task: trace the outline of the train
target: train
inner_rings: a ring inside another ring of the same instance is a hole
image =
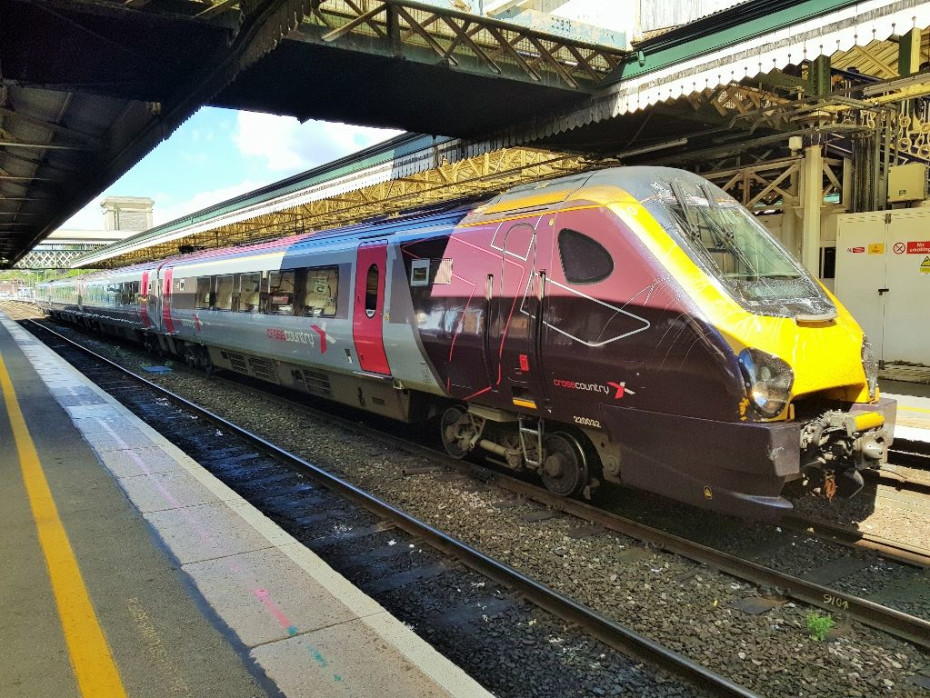
[[[724,191],[695,174],[664,167],[614,167],[516,186],[490,199],[454,202],[336,229],[316,231],[238,247],[189,251],[162,260],[39,284],[37,303],[50,316],[123,337],[208,370],[224,369],[408,423],[433,419],[446,452],[458,459],[476,453],[509,469],[534,473],[556,495],[588,497],[604,482],[618,483],[715,511],[755,519],[776,519],[793,507],[789,493],[806,489],[830,499],[853,496],[863,485],[862,470],[880,468],[892,443],[896,403],[879,395],[876,363],[867,339],[851,314],[774,239],[754,216]]]

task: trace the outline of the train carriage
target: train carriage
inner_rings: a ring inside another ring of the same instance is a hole
[[[734,200],[702,178],[670,168],[612,168],[515,188],[489,201],[459,204],[365,224],[239,248],[198,252],[135,268],[91,275],[80,281],[78,303],[58,303],[65,282],[54,282],[42,291],[48,311],[135,337],[198,366],[236,371],[405,421],[437,418],[446,450],[458,457],[478,449],[509,468],[536,470],[550,489],[562,495],[588,494],[602,480],[620,482],[701,506],[740,515],[774,516],[792,506],[782,495],[786,484],[808,478],[829,495],[851,496],[862,484],[860,470],[882,463],[893,431],[894,403],[879,396],[868,343],[851,315]]]

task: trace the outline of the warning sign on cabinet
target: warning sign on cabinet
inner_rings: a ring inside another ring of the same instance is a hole
[[[908,241],[906,249],[907,254],[930,254],[930,241]]]
[[[926,256],[922,262],[920,266],[920,272],[930,274],[930,256]]]
[[[868,245],[868,254],[872,255],[877,254],[884,254],[885,248],[884,243],[872,243]]]

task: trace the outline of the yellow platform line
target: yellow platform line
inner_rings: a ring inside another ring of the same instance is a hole
[[[108,643],[97,618],[64,527],[61,521],[33,442],[18,403],[12,382],[2,357],[0,357],[0,383],[19,456],[21,470],[45,560],[72,666],[82,695],[88,697],[121,697],[126,695]]]
[[[917,412],[930,413],[930,409],[924,408],[905,406],[898,406],[898,411],[908,411]]]

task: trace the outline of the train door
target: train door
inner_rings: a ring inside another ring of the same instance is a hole
[[[355,287],[355,300],[353,318],[353,339],[361,370],[372,373],[391,375],[384,346],[383,333],[386,276],[387,264],[387,243],[383,240],[360,243],[357,252]]]
[[[172,268],[167,268],[164,273],[162,285],[161,303],[162,319],[162,326],[166,334],[174,334],[175,330],[171,314],[173,270]]]
[[[148,329],[152,325],[148,310],[149,296],[151,292],[150,285],[150,272],[147,270],[142,273],[140,285],[140,292],[138,296],[140,321],[143,328]]]
[[[541,312],[544,305],[545,282],[550,255],[549,246],[538,239],[539,231],[535,221],[505,222],[497,231],[493,245],[501,254],[501,265],[498,279],[488,279],[491,290],[491,321],[488,333],[490,372],[493,384],[505,395],[509,394],[513,406],[535,409],[546,400],[548,392],[545,387],[541,356]]]

